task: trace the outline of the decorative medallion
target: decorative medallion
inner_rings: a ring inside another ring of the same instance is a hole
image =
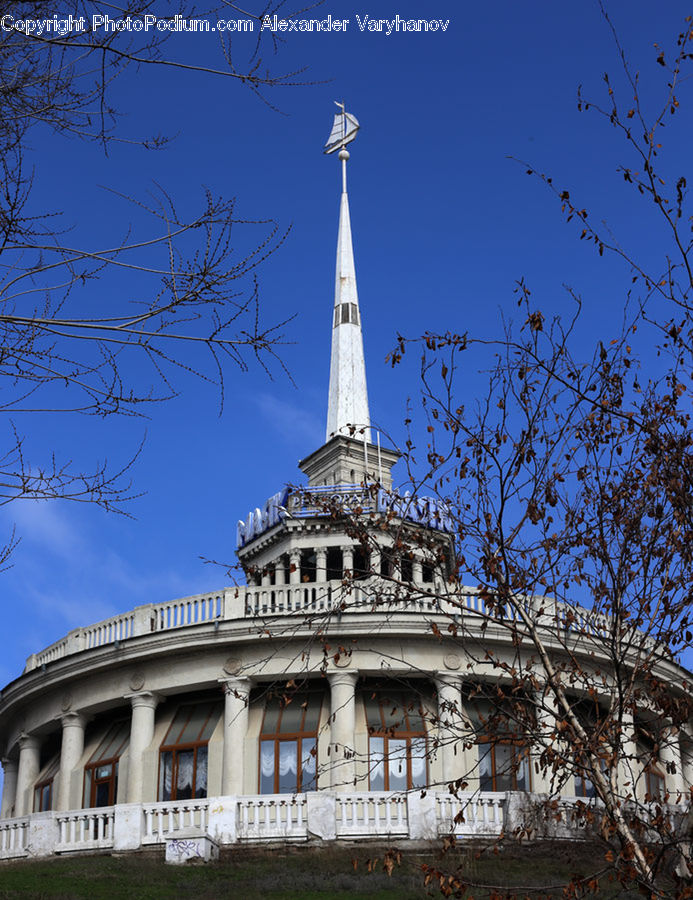
[[[142,689],[145,683],[145,679],[144,675],[140,672],[135,672],[131,677],[129,682],[130,690],[137,691]]]
[[[61,708],[64,712],[68,711],[72,707],[73,699],[71,693],[65,693],[61,699]]]
[[[352,654],[347,651],[340,651],[333,656],[333,661],[336,667],[345,668],[351,666]]]
[[[459,670],[461,663],[461,658],[456,654],[449,654],[445,656],[443,661],[446,668],[450,670]]]
[[[237,675],[241,671],[242,667],[242,661],[238,658],[233,657],[229,657],[224,664],[223,668],[224,672],[230,675]]]

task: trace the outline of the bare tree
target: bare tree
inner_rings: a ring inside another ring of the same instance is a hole
[[[613,250],[630,268],[622,331],[602,336],[587,359],[574,334],[582,309],[577,295],[572,320],[547,316],[535,306],[525,283],[517,284],[520,323],[491,341],[466,334],[427,334],[412,342],[401,337],[391,359],[395,365],[415,346],[421,350],[422,405],[429,439],[420,460],[411,435],[406,457],[417,492],[433,494],[446,505],[455,533],[456,558],[452,564],[395,515],[387,525],[400,558],[424,552],[442,576],[429,596],[451,612],[449,630],[468,659],[492,665],[499,681],[492,691],[470,680],[465,689],[467,708],[484,699],[477,723],[458,724],[446,738],[473,749],[474,767],[449,786],[456,793],[481,775],[489,741],[502,748],[507,784],[527,788],[529,763],[545,795],[518,817],[514,837],[557,834],[557,822],[579,823],[604,843],[604,858],[595,862],[592,890],[606,874],[653,897],[690,897],[691,847],[690,795],[681,772],[690,762],[691,685],[676,666],[693,641],[690,613],[693,578],[691,498],[692,446],[688,388],[691,378],[691,214],[685,176],[678,176],[670,189],[660,173],[661,128],[679,109],[678,87],[690,62],[691,24],[687,19],[672,59],[658,46],[656,59],[666,78],[664,103],[649,119],[644,112],[638,79],[618,44],[622,67],[635,99],[622,107],[607,75],[605,107],[579,98],[580,109],[595,110],[622,133],[639,162],[622,166],[621,174],[651,205],[671,235],[660,272],[649,271],[609,234],[591,223],[587,210],[547,176],[539,175],[600,254]],[[471,404],[458,383],[460,365],[487,368],[492,361],[486,395]],[[473,887],[463,875],[437,863],[426,869],[447,896],[465,896]],[[497,652],[492,636],[502,632],[511,651]],[[399,590],[413,592],[399,571],[390,576]],[[561,798],[570,782],[578,799],[569,805]],[[450,720],[459,721],[460,710],[450,710]]]
[[[119,127],[119,112],[111,99],[113,82],[126,71],[157,66],[181,68],[234,82],[268,103],[267,90],[304,81],[300,74],[275,72],[265,66],[260,38],[244,61],[237,56],[236,46],[220,37],[218,66],[199,66],[166,54],[177,16],[200,23],[208,16],[239,14],[234,3],[207,10],[183,2],[162,17],[156,3],[143,1],[118,5],[74,0],[60,17],[47,14],[45,5],[35,1],[0,5],[0,274],[0,404],[7,430],[0,477],[0,503],[23,498],[87,500],[114,509],[130,494],[129,463],[116,472],[102,463],[87,473],[46,452],[43,463],[28,462],[23,436],[29,420],[47,410],[102,416],[141,415],[151,406],[176,394],[179,375],[194,375],[218,385],[223,405],[225,374],[231,369],[244,371],[252,360],[263,367],[277,361],[283,322],[262,324],[256,268],[282,243],[288,232],[271,219],[243,220],[236,214],[235,201],[204,192],[196,213],[179,213],[175,198],[158,185],[148,198],[111,197],[114,203],[130,202],[139,224],[112,247],[73,245],[69,226],[48,210],[36,212],[30,136],[58,134],[101,143],[106,153],[112,141],[132,140],[150,149],[165,145],[166,135],[129,136]],[[127,300],[109,301],[98,285],[117,274]],[[94,16],[117,23],[155,21],[148,29],[95,23]],[[244,15],[258,17],[283,8],[281,3]]]

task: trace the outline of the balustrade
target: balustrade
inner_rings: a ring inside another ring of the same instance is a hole
[[[198,800],[170,801],[144,804],[143,808],[144,818],[144,832],[142,838],[143,844],[162,843],[166,837],[175,837],[178,832],[189,833],[196,830],[203,835],[207,829],[210,800],[205,799]]]

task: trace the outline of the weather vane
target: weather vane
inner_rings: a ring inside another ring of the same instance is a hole
[[[346,192],[346,161],[351,157],[345,146],[355,138],[360,126],[356,117],[345,111],[345,104],[335,101],[341,111],[335,115],[331,132],[324,149],[324,154],[330,154],[339,149],[339,158],[342,162],[343,186],[343,191]]]

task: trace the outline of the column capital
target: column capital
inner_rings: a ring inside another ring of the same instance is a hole
[[[246,700],[253,685],[252,679],[248,677],[227,677],[218,679],[218,681],[225,695],[231,694],[239,698]]]
[[[434,678],[437,690],[441,692],[441,689],[450,688],[461,690],[462,678],[461,674],[448,671],[436,671],[434,674]]]
[[[342,671],[327,672],[327,677],[331,687],[340,686],[349,686],[354,688],[359,676],[359,671]]]
[[[64,712],[60,717],[63,729],[73,727],[77,727],[83,730],[86,726],[88,719],[88,717],[81,713],[74,711]]]
[[[133,708],[141,707],[155,709],[162,699],[161,695],[155,692],[149,691],[140,691],[138,692],[130,693],[123,695],[123,699],[129,699]]]
[[[38,736],[26,733],[21,733],[18,739],[18,744],[20,752],[26,749],[39,749],[41,741]]]
[[[18,767],[18,759],[13,759],[6,757],[2,757],[4,758],[0,758],[0,765],[2,765],[3,770],[5,773],[14,768],[16,770]]]

